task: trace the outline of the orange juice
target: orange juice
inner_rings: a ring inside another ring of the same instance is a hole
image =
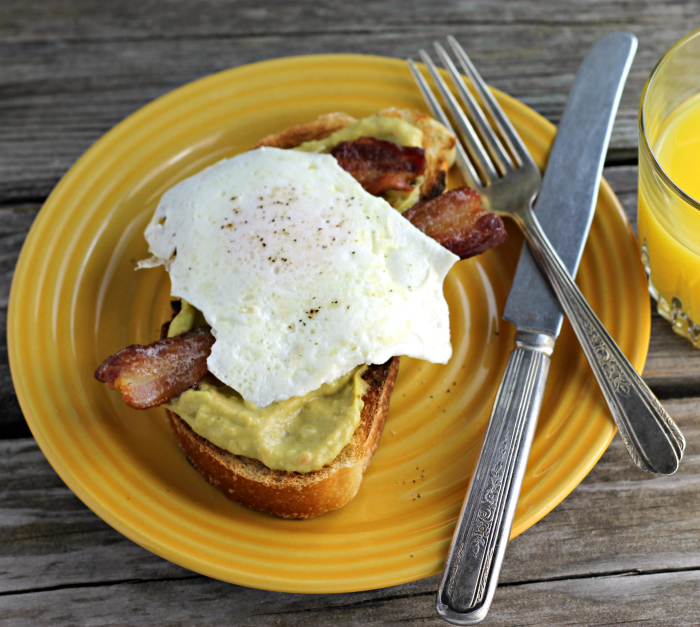
[[[700,93],[684,102],[655,128],[646,128],[649,150],[640,150],[638,233],[645,264],[650,275],[650,290],[658,303],[659,312],[674,323],[674,328],[700,347],[700,229]]]
[[[696,201],[700,202],[700,93],[684,102],[664,123],[660,130],[654,148],[654,152],[661,166],[675,184],[684,192]]]

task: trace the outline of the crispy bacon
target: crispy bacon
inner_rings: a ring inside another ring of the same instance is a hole
[[[414,188],[412,184],[425,170],[426,166],[425,151],[421,148],[400,146],[394,143],[370,137],[362,137],[355,141],[339,143],[331,152],[341,167],[350,173],[370,194],[378,195],[387,190],[410,191]]]
[[[95,371],[95,377],[108,385],[110,389],[120,388],[125,401],[130,407],[138,409],[147,409],[164,403],[197,384],[207,373],[207,360],[214,342],[214,338],[209,327],[200,327],[182,335],[157,341],[147,346],[132,345],[107,358]]]
[[[482,208],[479,193],[467,187],[462,187],[447,192],[431,200],[419,202],[403,214],[412,224],[462,259],[477,255],[505,241],[507,236],[502,220],[497,216]]]

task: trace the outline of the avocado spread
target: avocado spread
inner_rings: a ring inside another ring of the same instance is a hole
[[[373,137],[380,140],[389,141],[405,147],[423,147],[423,131],[403,119],[376,115],[361,119],[321,140],[308,141],[295,148],[299,151],[328,153],[339,143],[345,141],[353,141],[363,137]],[[383,197],[396,209],[402,213],[417,203],[420,198],[420,188],[425,178],[421,176],[416,179],[413,190],[406,192],[391,190],[384,193]]]
[[[196,388],[189,389],[168,404],[168,408],[183,419],[196,433],[229,452],[257,459],[270,468],[288,471],[311,472],[331,463],[351,439],[359,423],[367,384],[361,377],[367,366],[360,366],[334,382],[322,385],[319,389],[302,397],[295,397],[260,408],[244,399],[235,391],[211,376],[206,377]],[[202,324],[203,315],[183,299],[181,310],[171,323],[168,336],[173,337]]]

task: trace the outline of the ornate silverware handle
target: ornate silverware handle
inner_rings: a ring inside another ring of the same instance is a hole
[[[636,465],[645,471],[663,474],[672,474],[677,470],[685,445],[685,440],[677,426],[642,379],[629,362],[590,307],[546,238],[532,209],[526,206],[519,214],[525,234],[534,256],[549,280],[578,338],[611,410],[622,439]]]
[[[479,458],[460,516],[447,559],[438,593],[437,611],[444,619],[454,624],[463,625],[478,623],[485,617],[496,589],[499,574],[510,532],[548,375],[551,354],[555,340],[550,335],[528,332],[518,332],[505,374],[498,392]]]

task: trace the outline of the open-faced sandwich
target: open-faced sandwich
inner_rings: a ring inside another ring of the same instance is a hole
[[[174,317],[163,325],[161,339],[148,346],[132,345],[106,359],[94,373],[99,380],[120,389],[127,404],[143,410],[163,404],[178,441],[193,465],[228,497],[249,507],[288,518],[309,518],[343,506],[356,494],[382,433],[400,354],[445,364],[450,357],[449,315],[442,291],[444,277],[456,261],[482,252],[506,239],[502,221],[480,207],[479,195],[466,187],[445,192],[447,173],[454,159],[455,139],[445,127],[420,112],[390,109],[360,120],[338,112],[264,138],[247,153],[218,162],[165,192],[145,233],[152,257],[140,263],[141,267],[165,266],[171,278]]]

